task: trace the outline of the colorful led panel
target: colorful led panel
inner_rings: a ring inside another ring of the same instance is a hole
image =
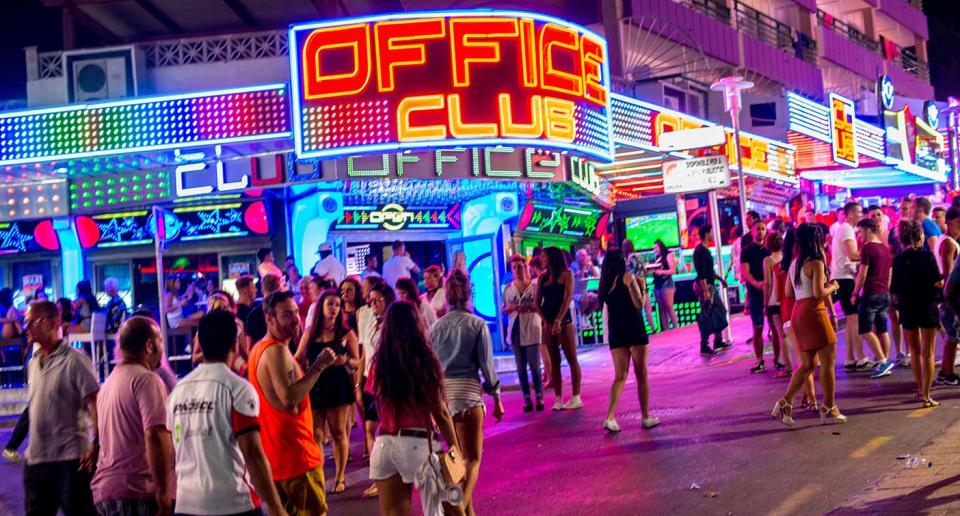
[[[50,219],[42,219],[44,220],[28,221],[0,222],[0,254],[19,254],[46,251],[57,251],[61,248],[59,238]]]
[[[8,221],[31,218],[65,216],[67,212],[67,179],[54,177],[34,180],[20,180],[7,183],[0,186],[0,220]]]
[[[38,109],[0,114],[0,165],[174,148],[179,148],[218,143],[259,140],[290,136],[286,86],[276,84],[243,88],[176,95]]]
[[[449,206],[406,206],[399,204],[393,203],[381,206],[345,206],[343,216],[335,223],[334,228],[338,230],[379,230],[396,231],[404,229],[428,229],[457,230],[461,229],[460,204]]]
[[[602,215],[600,211],[586,208],[574,208],[559,206],[527,203],[519,219],[518,230],[569,236],[581,238],[590,236],[595,234]]]
[[[553,17],[524,12],[483,10],[406,13],[319,22],[292,26],[289,36],[296,150],[299,158],[307,158],[430,147],[502,144],[558,148],[605,161],[612,159],[609,91],[608,54],[604,38],[590,30]]]
[[[152,204],[170,198],[170,187],[166,171],[162,170],[152,171],[127,171],[115,173],[106,173],[95,176],[76,176],[70,179],[69,190],[69,203],[71,212],[78,213],[131,206]]]

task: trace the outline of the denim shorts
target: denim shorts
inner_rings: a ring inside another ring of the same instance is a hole
[[[867,294],[861,297],[858,304],[858,330],[860,334],[864,334],[874,332],[879,335],[884,334],[888,332],[888,311],[890,303],[890,296],[887,292],[883,294]]]
[[[762,327],[764,324],[764,315],[763,296],[762,292],[751,290],[753,289],[748,289],[747,296],[748,304],[752,325],[755,327]]]
[[[944,329],[948,342],[960,342],[960,318],[944,303],[942,303],[940,309],[940,319],[941,325]]]

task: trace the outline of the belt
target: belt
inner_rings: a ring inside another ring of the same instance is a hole
[[[387,432],[383,431],[379,432],[379,435],[395,436],[402,437],[412,437],[419,438],[428,439],[432,436],[432,432],[429,432],[425,430],[417,429],[410,429],[405,428],[392,432]]]

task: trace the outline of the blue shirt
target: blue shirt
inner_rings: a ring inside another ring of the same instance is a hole
[[[475,379],[479,382],[481,371],[486,381],[482,383],[484,391],[492,395],[499,392],[500,384],[494,366],[491,336],[485,322],[477,316],[462,310],[451,310],[434,324],[430,332],[431,342],[444,370],[445,378]]]
[[[927,244],[928,238],[940,236],[942,232],[936,222],[929,218],[926,218],[922,223],[922,227],[924,235],[924,247],[932,251]]]

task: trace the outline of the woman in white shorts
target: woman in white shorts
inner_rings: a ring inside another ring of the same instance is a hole
[[[381,514],[387,516],[404,516],[410,513],[412,490],[415,474],[429,455],[428,438],[435,437],[433,426],[434,420],[448,446],[448,452],[455,457],[460,457],[458,440],[453,421],[444,401],[442,368],[419,322],[417,308],[407,301],[397,301],[387,309],[381,329],[381,341],[375,353],[366,388],[377,399],[380,415],[379,426],[370,461],[370,478],[375,481],[379,492]],[[440,444],[434,441],[433,450],[440,451]],[[409,378],[418,378],[412,383]]]

